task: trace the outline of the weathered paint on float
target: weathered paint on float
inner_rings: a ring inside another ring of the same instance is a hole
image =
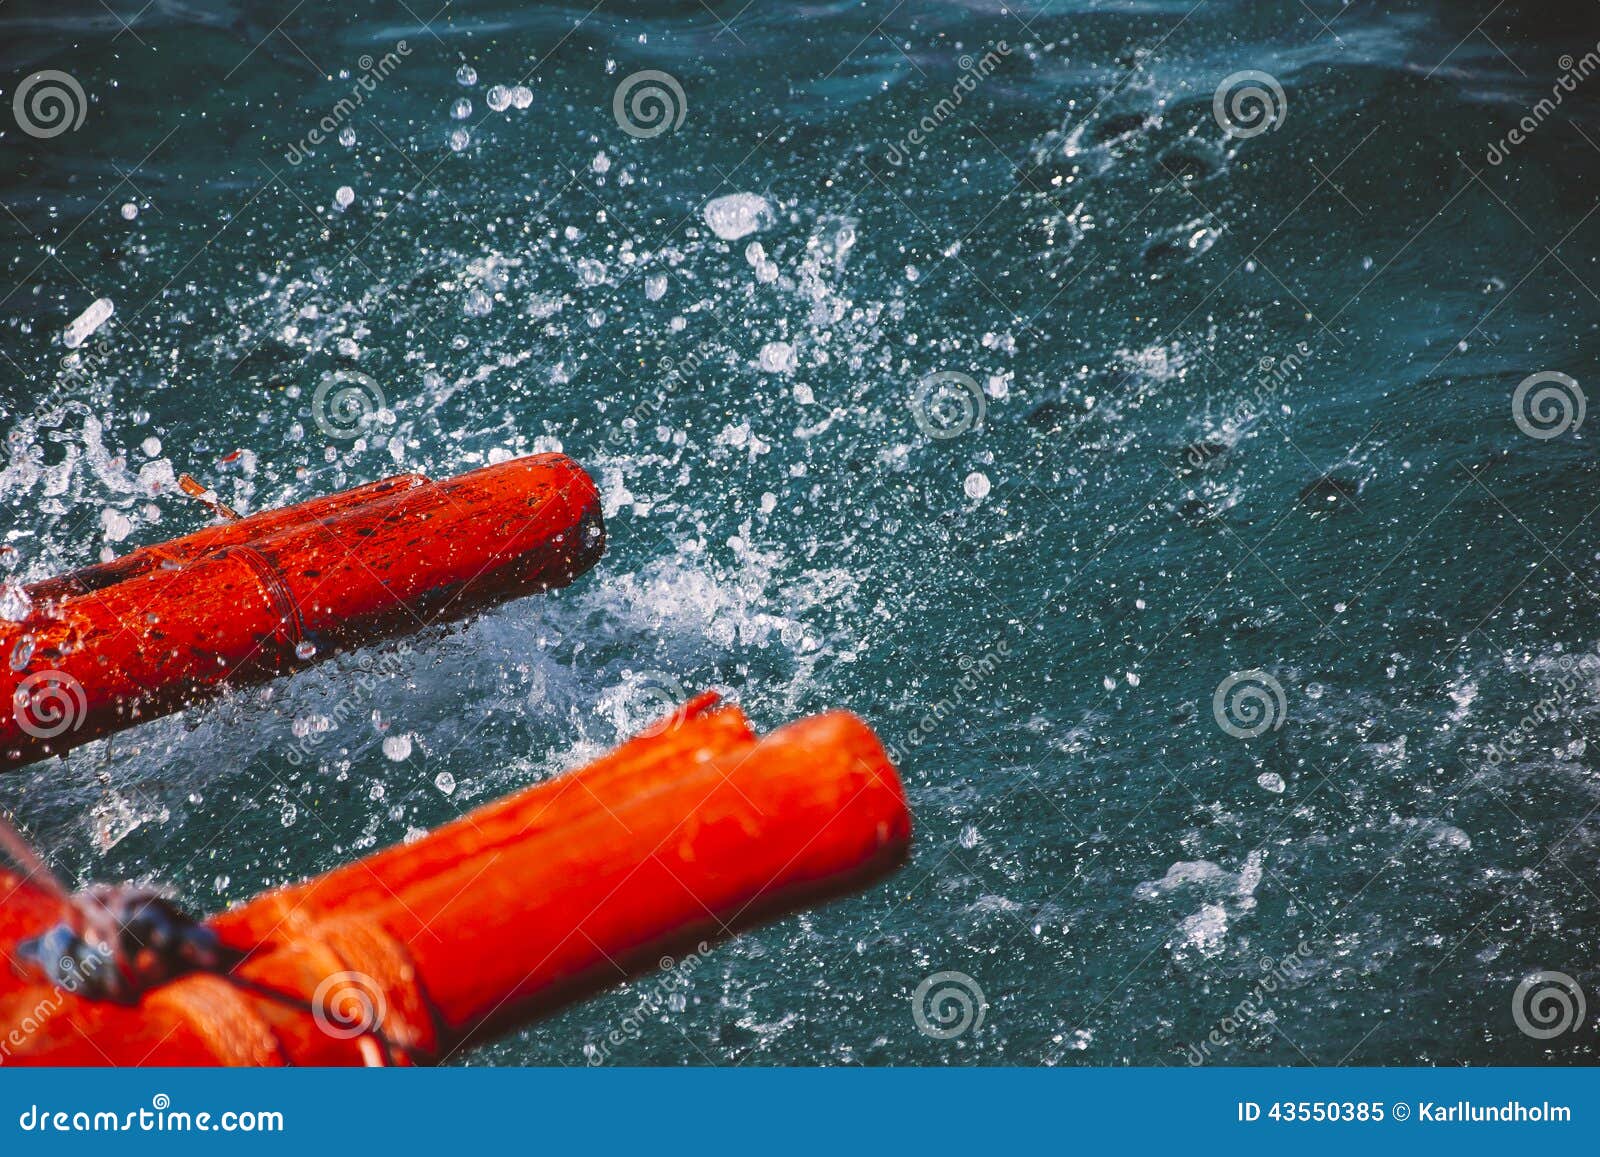
[[[25,621],[1,624],[0,677],[0,771],[52,755],[242,684],[260,682],[319,661],[338,651],[469,614],[491,604],[569,583],[593,565],[605,547],[597,488],[576,462],[547,453],[488,466],[439,483],[414,473],[218,525],[26,588],[33,606]]]
[[[904,792],[883,747],[863,721],[842,712],[805,719],[758,739],[741,711],[705,695],[590,765],[486,806],[412,843],[395,847],[307,882],[264,895],[209,921],[227,945],[249,954],[230,976],[192,975],[154,989],[133,1007],[91,1002],[51,987],[0,974],[0,1046],[8,1063],[104,1065],[429,1063],[472,1041],[503,1032],[700,940],[717,940],[754,921],[861,885],[902,861],[912,832]],[[16,944],[61,918],[60,905],[0,873],[0,889],[23,902],[0,906],[0,949],[14,958]]]

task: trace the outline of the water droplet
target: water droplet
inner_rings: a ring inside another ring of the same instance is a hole
[[[308,640],[302,640],[295,646],[295,653],[296,657],[302,660],[311,660],[317,653],[317,649],[314,643]]]
[[[509,89],[500,85],[495,85],[488,90],[485,96],[486,102],[492,111],[504,111],[512,104],[512,95]]]
[[[982,500],[991,492],[991,481],[983,472],[976,471],[969,474],[964,481],[963,487],[967,496],[975,500]]]
[[[31,599],[24,588],[17,584],[7,583],[0,586],[0,619],[13,622],[23,621],[28,615],[32,606]]]
[[[785,342],[778,341],[766,343],[761,349],[759,355],[759,363],[762,370],[774,373],[788,372],[795,367],[795,352],[793,346]]]
[[[383,753],[390,761],[400,762],[409,758],[413,749],[413,743],[410,734],[391,735],[384,738],[381,745]]]
[[[434,782],[437,789],[447,796],[452,795],[456,789],[456,782],[454,776],[448,772],[441,772],[435,778]]]
[[[347,209],[355,200],[354,190],[349,186],[341,186],[336,191],[334,198],[336,206],[341,210]]]
[[[464,120],[472,115],[472,102],[468,99],[463,97],[455,99],[451,108],[451,118],[457,120]]]
[[[135,203],[130,202],[122,205],[120,209],[120,213],[123,219],[128,221],[132,221],[137,218],[139,211]]]
[[[98,298],[65,328],[62,339],[64,346],[69,349],[77,348],[100,328],[114,313],[114,304],[110,298]]]
[[[456,128],[449,134],[448,141],[449,147],[455,152],[460,152],[466,149],[471,143],[471,134],[466,128]]]
[[[724,240],[736,240],[750,234],[770,227],[775,219],[772,208],[765,199],[755,194],[739,193],[713,199],[705,207],[703,213],[706,223],[718,237]]]
[[[466,87],[474,86],[478,80],[478,75],[472,66],[464,63],[458,69],[456,73],[456,79],[459,84]]]

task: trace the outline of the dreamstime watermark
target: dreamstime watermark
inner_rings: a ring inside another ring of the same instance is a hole
[[[904,736],[885,745],[887,753],[895,764],[902,764],[908,751],[921,747],[925,741],[936,733],[943,722],[959,714],[973,696],[998,673],[1004,662],[1012,658],[1009,643],[1002,638],[989,650],[978,656],[964,655],[957,661],[963,673],[950,693],[927,706],[924,713]]]
[[[402,640],[391,650],[386,650],[369,666],[359,668],[349,679],[349,689],[334,705],[332,710],[307,722],[303,734],[298,734],[286,750],[286,757],[291,765],[298,767],[314,757],[324,735],[351,720],[369,701],[375,688],[397,676],[413,649],[409,642]]]
[[[1525,377],[1514,390],[1511,401],[1513,420],[1522,433],[1539,440],[1550,440],[1581,428],[1586,416],[1586,395],[1578,382],[1567,374],[1557,371],[1542,371]]]
[[[109,367],[116,345],[108,331],[102,328],[75,348],[70,348],[59,360],[59,372],[56,377],[57,388],[64,393],[70,393],[89,384]]]
[[[1600,67],[1600,42],[1595,47],[1576,60],[1569,54],[1562,55],[1557,62],[1562,72],[1551,88],[1551,95],[1543,98],[1500,140],[1490,145],[1486,158],[1489,164],[1499,166],[1508,158],[1513,148],[1525,142],[1564,101],[1565,95],[1572,93]]]
[[[33,673],[20,681],[13,694],[12,712],[14,720],[23,731],[36,739],[47,740],[81,728],[87,711],[87,696],[81,682],[69,673],[51,669]]]
[[[323,375],[314,391],[311,406],[312,419],[319,430],[334,440],[352,440],[359,436],[369,419],[381,419],[388,414],[385,395],[378,383],[369,375],[357,371],[339,370]]]
[[[1214,92],[1213,113],[1218,124],[1228,136],[1238,139],[1248,139],[1281,127],[1286,117],[1287,103],[1284,89],[1276,78],[1260,70],[1243,70],[1225,77]]]
[[[957,971],[941,971],[924,978],[911,995],[912,1018],[917,1029],[925,1035],[938,1040],[951,1040],[981,1028],[989,1007],[983,990],[973,976]]]
[[[986,414],[986,400],[984,390],[972,376],[956,371],[945,370],[930,374],[920,380],[910,399],[909,406],[915,424],[925,436],[938,440],[948,440],[981,428]]]
[[[680,680],[666,672],[647,670],[643,671],[623,671],[623,682],[597,697],[597,708],[612,719],[620,735],[628,738],[660,736],[683,722],[678,710],[688,700],[688,694]]]
[[[1215,720],[1224,732],[1236,738],[1253,739],[1268,731],[1281,728],[1287,716],[1286,694],[1280,682],[1268,672],[1258,668],[1232,673],[1219,684],[1214,693],[1212,707]]]
[[[1556,678],[1555,690],[1539,699],[1502,737],[1488,744],[1485,757],[1490,766],[1497,766],[1506,761],[1517,757],[1541,727],[1562,718],[1564,707],[1571,703],[1585,685],[1585,676],[1592,680],[1600,670],[1600,655],[1585,653],[1581,655],[1564,654],[1558,657],[1556,664],[1562,673]]]
[[[100,1110],[57,1110],[32,1104],[18,1116],[18,1128],[25,1133],[186,1133],[195,1132],[252,1133],[257,1132],[282,1133],[286,1130],[284,1113],[273,1110],[226,1110],[221,1112],[173,1110],[170,1095],[158,1093],[152,1097],[150,1107],[123,1112]]]
[[[664,407],[653,398],[645,397],[640,399],[622,420],[614,422],[607,422],[603,440],[612,450],[619,450],[638,437],[637,431],[643,423],[657,421]]]
[[[915,147],[920,147],[944,124],[976,89],[981,81],[988,78],[1011,51],[1007,42],[1002,40],[976,60],[971,54],[963,54],[957,61],[963,73],[952,86],[949,95],[943,98],[903,136],[889,146],[887,158],[892,166],[899,167],[912,158]]]
[[[406,40],[398,40],[393,50],[376,59],[369,54],[362,55],[357,62],[360,72],[348,95],[342,98],[304,135],[284,152],[284,158],[290,165],[299,165],[321,144],[336,137],[351,120],[382,81],[389,77],[411,51]]]
[[[642,70],[630,74],[621,81],[613,94],[612,111],[618,125],[626,134],[639,139],[648,139],[678,128],[683,123],[687,110],[686,96],[680,82],[670,74],[659,70]]]
[[[664,383],[669,390],[686,382],[692,383],[705,365],[705,360],[696,349],[692,349],[679,360],[663,357],[659,364],[664,373]]]
[[[1514,991],[1512,1001],[1512,1018],[1516,1026],[1524,1035],[1537,1040],[1548,1040],[1580,1028],[1586,1019],[1587,1007],[1583,989],[1573,977],[1560,971],[1540,971],[1524,978]]]
[[[1295,986],[1302,980],[1306,962],[1314,951],[1314,943],[1301,939],[1294,951],[1276,959],[1264,955],[1259,962],[1260,975],[1253,981],[1247,994],[1199,1041],[1185,1046],[1180,1052],[1191,1066],[1200,1066],[1213,1059],[1213,1051],[1232,1044],[1240,1031],[1259,1021],[1263,1013],[1270,1011],[1270,998],[1281,991]]]
[[[35,414],[42,415],[71,402],[76,394],[87,389],[112,366],[112,356],[116,351],[116,344],[107,329],[102,327],[92,335],[73,345],[68,345],[58,362],[58,371],[34,393],[31,402]]]
[[[32,1004],[12,1013],[16,1019],[6,1027],[4,1036],[0,1036],[0,1066],[13,1058],[14,1052],[25,1047],[29,1038],[42,1029],[60,1010],[69,996],[73,996],[87,986],[94,973],[109,962],[109,955],[96,953],[83,958],[64,954],[49,973],[56,979],[50,991]]]
[[[314,991],[311,1002],[313,1019],[323,1033],[336,1040],[350,1040],[380,1031],[387,1012],[387,1001],[382,987],[369,974],[353,971],[342,971],[325,977]]]
[[[80,128],[85,120],[88,102],[83,89],[77,80],[68,73],[57,70],[43,70],[31,74],[20,83],[11,102],[18,126],[28,135],[40,139],[49,139]]]
[[[702,940],[693,952],[676,962],[670,955],[658,961],[659,971],[622,1019],[599,1040],[586,1043],[581,1051],[590,1067],[606,1064],[614,1049],[629,1041],[641,1038],[648,1019],[662,1014],[664,1010],[678,1011],[687,1006],[686,994],[697,972],[704,964],[710,946]]]
[[[1224,442],[1234,439],[1274,403],[1278,401],[1285,387],[1299,376],[1311,351],[1310,345],[1302,340],[1281,357],[1263,356],[1257,364],[1259,375],[1248,394],[1233,405],[1223,418],[1219,427],[1219,434]],[[1186,459],[1191,468],[1200,469],[1210,460],[1209,447],[1195,444],[1186,451]]]

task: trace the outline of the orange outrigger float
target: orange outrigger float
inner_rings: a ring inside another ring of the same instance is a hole
[[[0,1062],[66,1065],[315,1064],[429,1063],[653,963],[660,954],[703,939],[717,939],[759,919],[864,883],[900,862],[909,843],[910,821],[901,785],[881,744],[862,721],[841,712],[805,719],[757,739],[743,713],[708,694],[695,699],[646,733],[583,768],[488,805],[421,838],[219,914],[204,926],[239,958],[229,969],[191,973],[147,991],[132,1005],[85,1000],[67,985],[43,983],[0,965]],[[63,919],[62,901],[0,871],[0,961],[17,960],[19,946]]]
[[[32,607],[23,621],[0,624],[0,771],[34,761],[218,694],[231,685],[265,681],[352,647],[455,618],[508,599],[569,583],[595,563],[605,547],[598,492],[588,474],[564,455],[544,454],[497,463],[436,484],[420,474],[403,475],[303,503],[232,520],[25,588]]]

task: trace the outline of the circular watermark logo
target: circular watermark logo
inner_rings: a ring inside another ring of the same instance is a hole
[[[338,440],[348,440],[357,437],[365,421],[386,409],[386,397],[376,381],[368,375],[356,371],[340,370],[324,375],[313,393],[311,410],[314,423],[325,435]]]
[[[642,70],[629,75],[618,85],[613,97],[613,113],[619,127],[630,136],[642,139],[654,137],[681,126],[687,111],[686,97],[681,84],[671,74],[657,70]]]
[[[951,439],[982,427],[986,412],[986,399],[982,388],[976,380],[967,374],[955,371],[940,371],[928,375],[919,382],[910,400],[910,409],[917,427],[928,437],[940,440]]]
[[[1280,728],[1286,719],[1287,705],[1284,688],[1273,676],[1261,669],[1251,669],[1231,674],[1218,685],[1213,697],[1213,712],[1216,722],[1223,731],[1236,738],[1249,739]]]
[[[82,726],[87,710],[87,697],[82,684],[72,675],[57,670],[47,670],[34,673],[21,680],[13,695],[13,719],[24,732],[37,739],[51,739]]]
[[[376,1031],[381,1025],[387,1010],[384,992],[373,978],[363,973],[352,971],[344,971],[327,976],[317,987],[311,1001],[314,1020],[322,1032],[335,1039],[348,1040]]]
[[[86,116],[88,102],[81,85],[68,73],[56,70],[43,70],[32,74],[22,81],[14,94],[13,109],[18,124],[24,133],[40,139],[49,139],[80,128]]]
[[[650,670],[638,672],[625,671],[623,682],[601,697],[599,706],[611,716],[620,734],[627,737],[644,737],[664,734],[679,722],[677,711],[688,698],[687,690],[678,679],[665,672]]]
[[[988,1009],[987,1001],[979,984],[969,975],[955,971],[942,971],[925,978],[912,993],[912,1016],[918,1030],[929,1037],[941,1040],[950,1040],[981,1027]]]
[[[1512,396],[1513,419],[1519,430],[1528,436],[1541,440],[1550,440],[1580,428],[1586,416],[1586,395],[1576,380],[1560,371],[1544,371],[1527,376],[1519,383]]]
[[[1213,100],[1213,113],[1218,124],[1230,137],[1245,139],[1275,130],[1282,125],[1287,112],[1286,96],[1282,85],[1270,74],[1256,70],[1244,70],[1226,76],[1216,89]]]
[[[1523,979],[1512,996],[1512,1018],[1519,1030],[1528,1037],[1541,1040],[1551,1039],[1582,1026],[1586,1015],[1586,1002],[1582,988],[1570,975],[1557,971],[1540,971]]]

